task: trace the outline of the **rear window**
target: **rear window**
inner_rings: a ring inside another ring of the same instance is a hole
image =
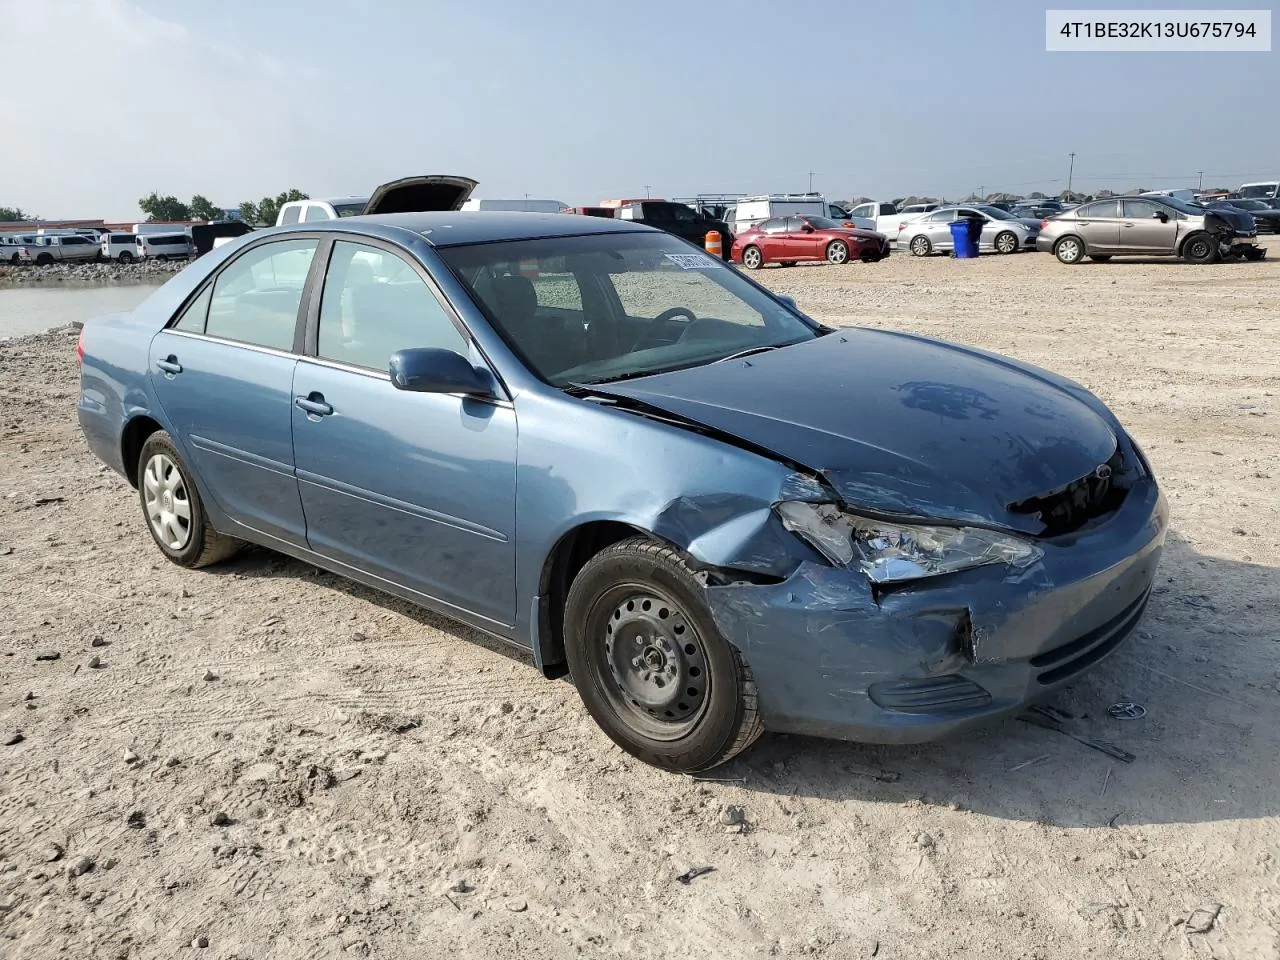
[[[113,234],[108,237],[108,242],[114,244],[135,244],[135,236],[132,234]]]

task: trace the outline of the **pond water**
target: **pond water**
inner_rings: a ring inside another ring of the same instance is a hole
[[[102,314],[131,311],[157,288],[159,284],[117,284],[106,286],[27,286],[0,288],[0,339],[40,332]]]

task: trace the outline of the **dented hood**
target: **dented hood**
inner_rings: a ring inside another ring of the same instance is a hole
[[[362,211],[363,215],[402,213],[410,213],[459,210],[479,183],[471,178],[448,175],[424,175],[403,178],[378,186]]]
[[[1035,534],[1042,528],[1036,517],[1010,511],[1009,504],[1056,490],[1090,473],[1114,454],[1118,438],[1104,418],[1050,377],[1016,364],[940,342],[888,332],[854,329],[746,358],[611,384],[592,385],[593,391],[638,402],[733,437],[823,475],[849,506],[889,514],[992,524]]]

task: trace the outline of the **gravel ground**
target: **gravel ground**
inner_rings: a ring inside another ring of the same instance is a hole
[[[1056,700],[1086,735],[1109,739],[1137,756],[1121,764],[1064,736],[1012,720],[975,736],[914,748],[874,748],[771,735],[704,783],[662,773],[626,758],[590,722],[568,682],[545,682],[523,658],[478,642],[466,630],[298,563],[261,551],[204,572],[166,564],[148,540],[133,491],[90,457],[75,425],[75,336],[64,331],[0,344],[0,956],[9,957],[719,957],[1280,958],[1280,378],[1280,263],[1195,267],[1156,261],[1065,267],[1042,255],[918,260],[896,255],[884,264],[770,269],[756,275],[825,321],[906,329],[1005,352],[1083,381],[1116,409],[1147,451],[1173,504],[1172,532],[1155,595],[1134,641]],[[1125,698],[1147,706],[1144,720],[1112,721],[1105,708]]]

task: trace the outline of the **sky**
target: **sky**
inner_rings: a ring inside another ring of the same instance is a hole
[[[313,196],[366,195],[379,183],[414,173],[457,173],[480,180],[475,197],[541,197],[582,205],[622,196],[687,197],[697,193],[805,191],[811,186],[829,198],[964,195],[971,191],[1058,192],[1065,188],[1074,151],[1074,189],[1197,186],[1201,170],[1206,188],[1280,176],[1280,53],[1046,53],[1044,4],[1015,0],[899,0],[895,3],[656,0],[361,0],[0,0],[0,203],[48,218],[137,218],[137,199],[154,190],[186,200],[199,192],[225,207],[297,187]],[[1200,0],[1200,8],[1250,6]]]

